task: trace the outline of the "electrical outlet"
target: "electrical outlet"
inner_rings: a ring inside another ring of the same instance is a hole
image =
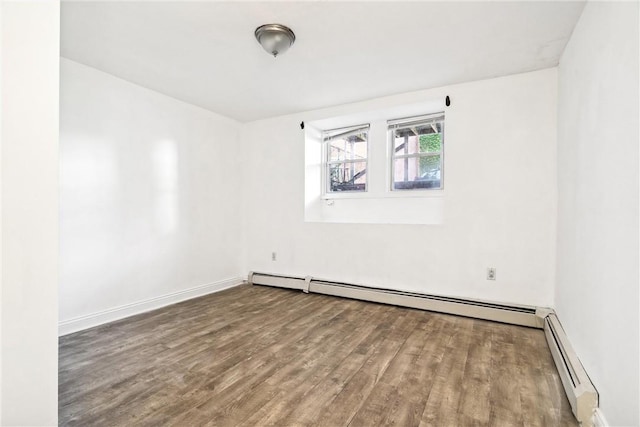
[[[490,267],[488,269],[487,267],[487,272],[486,279],[489,280],[496,280],[496,268]]]
[[[277,256],[276,252],[272,252],[271,257],[272,261],[276,261],[277,257]]]

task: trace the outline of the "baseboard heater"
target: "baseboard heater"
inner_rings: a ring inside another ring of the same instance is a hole
[[[433,295],[379,288],[307,277],[284,276],[280,275],[253,272],[249,274],[249,284],[272,286],[301,290],[308,293],[316,293],[394,305],[463,316],[531,327],[542,328],[543,320],[536,307],[520,305],[508,305],[483,301]]]
[[[250,272],[248,279],[249,284],[277,287],[300,290],[307,293],[316,293],[406,307],[524,326],[543,329],[553,358],[575,417],[584,427],[593,426],[592,416],[598,404],[598,395],[576,355],[553,309],[521,305],[511,305],[478,300],[458,298],[379,288],[315,278],[309,276],[301,277],[255,272]]]
[[[588,376],[571,345],[555,313],[551,312],[545,317],[544,326],[544,331],[549,348],[563,384],[564,389],[571,406],[573,414],[583,427],[589,427],[593,425],[593,414],[598,405],[598,394]]]

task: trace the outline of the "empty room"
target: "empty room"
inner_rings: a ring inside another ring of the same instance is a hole
[[[640,426],[639,31],[640,5],[637,1],[399,2],[336,1],[226,2],[5,0],[0,3],[1,138],[0,159],[0,278],[0,424],[8,426],[522,426]]]

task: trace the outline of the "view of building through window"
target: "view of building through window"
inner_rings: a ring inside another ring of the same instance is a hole
[[[391,190],[443,189],[443,176],[444,112],[428,115],[391,120],[387,122],[389,133],[391,150],[387,157],[387,171],[390,171]],[[324,162],[325,184],[325,193],[352,192],[366,192],[368,180],[369,124],[323,131],[322,136],[325,153]],[[373,150],[383,149],[383,140],[374,140]],[[379,173],[385,173],[385,169],[381,168]]]
[[[397,190],[420,189],[442,189],[442,160],[444,116],[423,121],[397,125],[392,127],[392,144],[393,148],[392,159],[393,180],[392,189]]]
[[[327,152],[327,168],[328,192],[342,192],[346,191],[355,192],[364,192],[367,188],[367,176],[368,131],[369,129],[368,125],[354,128],[329,131],[325,132],[323,136],[323,140],[328,143]]]

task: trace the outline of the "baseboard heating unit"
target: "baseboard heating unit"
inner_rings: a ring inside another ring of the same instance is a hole
[[[549,313],[545,318],[544,329],[545,335],[552,355],[564,387],[566,394],[576,418],[583,426],[591,426],[593,414],[598,405],[598,394],[588,376],[571,345],[555,313]]]
[[[379,288],[315,278],[309,276],[301,277],[254,272],[250,272],[248,279],[249,284],[269,286],[300,290],[306,293],[316,293],[393,305],[462,316],[542,329],[544,330],[547,341],[574,415],[583,427],[589,427],[593,425],[592,415],[598,404],[598,395],[577,357],[557,317],[552,309],[521,305],[512,305],[478,300],[458,298]]]

